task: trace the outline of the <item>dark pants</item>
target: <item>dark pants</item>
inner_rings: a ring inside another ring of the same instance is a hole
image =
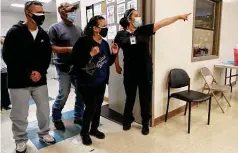
[[[1,109],[3,108],[7,108],[11,103],[10,101],[8,89],[8,85],[7,81],[8,81],[7,77],[8,77],[7,73],[1,73]]]
[[[104,96],[105,92],[106,84],[102,84],[104,85],[96,86],[80,86],[79,84],[79,92],[81,93],[82,97],[83,100],[85,104],[85,108],[83,118],[83,123],[81,133],[81,135],[84,135],[89,133],[89,130],[94,131],[96,131],[97,130],[100,123],[101,106],[104,100]],[[91,125],[91,130],[90,127],[90,123]]]
[[[149,122],[151,118],[151,91],[152,89],[151,82],[146,79],[141,78],[137,77],[133,77],[133,79],[124,79],[124,84],[126,95],[126,102],[124,112],[124,124],[127,124],[134,121],[133,112],[133,107],[134,107],[137,90],[137,87],[139,90],[139,95],[141,111],[142,123],[144,125],[149,124]]]

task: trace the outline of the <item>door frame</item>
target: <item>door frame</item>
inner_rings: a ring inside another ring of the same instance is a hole
[[[155,23],[155,7],[156,1],[154,0],[138,0],[138,11],[141,12],[142,17],[144,24],[148,24]],[[154,97],[155,93],[154,87],[155,77],[155,65],[154,67],[155,59],[155,40],[154,36],[152,36],[150,42],[150,49],[152,58],[153,66],[153,76],[152,89],[151,108],[152,117],[151,121],[151,125],[152,127],[155,126],[154,115],[154,108],[155,101]]]

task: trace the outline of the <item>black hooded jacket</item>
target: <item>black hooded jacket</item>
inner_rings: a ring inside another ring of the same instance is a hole
[[[117,55],[113,55],[110,51],[110,48],[108,43],[104,40],[102,40],[104,44],[105,42],[106,47],[106,51],[105,53],[101,53],[101,52],[97,55],[93,57],[91,57],[90,52],[92,48],[96,46],[100,47],[100,44],[99,44],[93,40],[94,39],[88,36],[83,36],[78,39],[73,48],[73,50],[70,56],[70,60],[72,67],[70,74],[77,77],[79,82],[78,83],[82,85],[95,85],[95,80],[99,77],[96,72],[101,68],[97,67],[99,61],[102,56],[106,55],[108,63],[106,74],[104,74],[106,78],[105,83],[108,83],[109,79],[110,72],[110,68],[109,66],[113,65],[115,61]]]
[[[5,62],[7,66],[8,74],[8,88],[20,88],[35,87],[47,84],[46,74],[51,60],[51,55],[52,51],[50,42],[47,33],[40,27],[38,27],[38,32],[35,41],[32,35],[27,26],[21,21],[12,27],[8,32],[6,36],[2,50],[2,55]],[[30,78],[32,71],[38,71],[41,75],[41,80],[37,82],[33,82]]]

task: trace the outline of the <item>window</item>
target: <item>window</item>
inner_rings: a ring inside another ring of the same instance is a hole
[[[219,49],[220,33],[221,13],[222,4],[222,0],[196,0],[195,9],[194,25],[193,32],[193,44],[192,59],[193,61],[197,61],[211,59],[217,58],[219,54]]]

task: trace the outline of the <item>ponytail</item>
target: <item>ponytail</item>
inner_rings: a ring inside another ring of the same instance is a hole
[[[129,27],[129,23],[128,19],[131,18],[131,17],[133,13],[133,11],[136,11],[134,10],[136,9],[132,8],[128,10],[127,10],[124,15],[124,17],[119,21],[121,22],[119,22],[121,26],[125,29],[127,29],[128,25]]]

